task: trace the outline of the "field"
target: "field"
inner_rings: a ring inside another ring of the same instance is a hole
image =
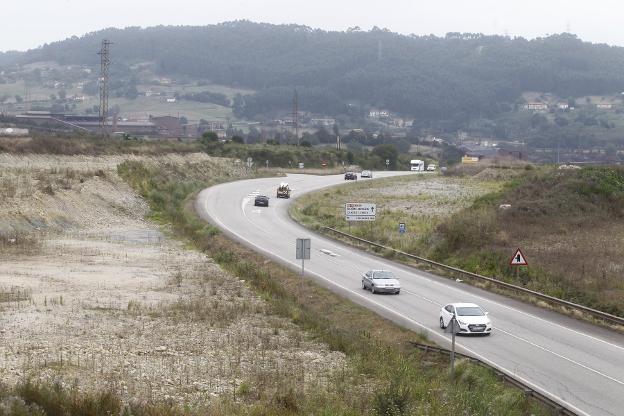
[[[122,97],[117,97],[111,94],[109,102],[109,107],[120,106],[120,116],[132,119],[148,119],[150,115],[155,116],[185,116],[191,122],[196,122],[201,119],[226,121],[234,119],[231,108],[209,103],[202,103],[194,101],[178,100],[173,103],[166,102],[165,97],[173,97],[174,93],[184,94],[194,92],[207,91],[224,94],[231,99],[237,94],[248,94],[252,91],[211,84],[204,85],[190,84],[176,84],[168,86],[142,84],[137,86],[140,95],[134,100]],[[40,101],[36,105],[45,106],[51,106],[50,95],[58,95],[60,90],[36,85],[26,84],[22,79],[14,83],[0,84],[0,97],[8,95],[7,103],[15,103],[15,95],[19,95],[26,101]],[[91,109],[99,104],[99,97],[86,95],[78,88],[72,87],[66,89],[67,96],[86,96],[84,101],[76,102],[75,113],[83,113],[87,109]],[[159,96],[154,95],[147,98],[144,94],[147,90],[163,94]],[[26,102],[20,105],[27,111],[30,107],[30,103]]]
[[[381,242],[409,252],[418,253],[425,251],[430,243],[429,239],[436,226],[452,214],[470,206],[475,199],[486,194],[500,189],[503,182],[499,180],[481,180],[472,178],[454,177],[446,177],[431,173],[425,173],[393,178],[381,179],[370,182],[366,180],[358,180],[356,184],[349,184],[330,190],[320,192],[297,199],[291,211],[294,218],[311,227],[328,226],[365,238]],[[374,223],[365,223],[349,225],[344,218],[344,206],[345,202],[369,202],[377,204],[378,218]],[[404,235],[398,233],[399,223],[405,223],[407,231]]]
[[[269,313],[267,305],[242,281],[223,271],[209,258],[170,239],[158,227],[143,220],[149,208],[117,175],[116,167],[129,157],[81,157],[13,156],[4,154],[0,158],[0,187],[2,194],[0,232],[0,324],[2,336],[0,347],[0,377],[9,385],[29,380],[34,383],[58,383],[66,388],[85,392],[112,391],[125,401],[184,403],[188,405],[206,404],[215,396],[234,397],[246,385],[264,385],[267,392],[277,388],[280,381],[296,375],[301,386],[316,386],[346,365],[344,354],[330,351],[322,344],[309,339],[292,322]],[[201,169],[205,175],[214,177],[215,173],[243,176],[232,164],[198,155],[139,159],[150,165],[174,164]]]

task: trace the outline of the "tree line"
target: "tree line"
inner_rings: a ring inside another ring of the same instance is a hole
[[[201,79],[220,84],[255,89],[257,93],[237,97],[232,104],[237,114],[248,118],[291,108],[294,87],[299,89],[301,110],[331,115],[355,113],[361,115],[371,105],[416,118],[424,127],[432,121],[445,120],[451,126],[476,117],[492,117],[509,109],[524,91],[546,91],[565,97],[624,92],[624,48],[584,42],[570,33],[529,40],[520,37],[490,36],[479,34],[450,33],[445,36],[407,36],[376,28],[369,31],[352,30],[345,32],[325,31],[298,25],[276,25],[237,21],[214,25],[189,27],[162,26],[147,28],[108,29],[48,44],[26,52],[0,54],[0,66],[51,60],[64,64],[83,64],[97,67],[100,42],[104,37],[114,41],[112,57],[116,72],[132,75],[131,65],[151,61],[161,75],[183,78]],[[199,95],[193,98],[204,100],[217,98]]]

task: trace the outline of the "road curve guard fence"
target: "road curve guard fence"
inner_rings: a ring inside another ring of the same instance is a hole
[[[454,356],[463,358],[479,365],[493,370],[500,379],[509,384],[521,390],[526,396],[531,397],[547,406],[551,407],[555,412],[555,414],[563,416],[577,416],[577,414],[566,408],[548,397],[510,376],[485,363],[478,359],[456,352]],[[450,355],[451,351],[450,350],[438,347],[414,342],[409,342],[412,346],[426,352],[433,352],[441,354]]]
[[[321,227],[321,230],[329,231],[333,233],[367,245],[390,251],[402,256],[424,263],[474,279],[490,283],[500,287],[536,297],[553,305],[558,305],[586,313],[594,317],[610,323],[624,326],[624,318],[588,307],[551,296],[519,286],[481,275],[450,266],[389,247],[340,231],[330,227]]]

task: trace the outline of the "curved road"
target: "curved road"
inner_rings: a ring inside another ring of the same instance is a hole
[[[452,302],[476,302],[490,312],[494,327],[490,337],[457,337],[457,350],[480,359],[519,379],[580,415],[624,415],[624,336],[589,324],[421,271],[351,248],[307,230],[290,219],[287,212],[290,200],[275,199],[275,189],[284,178],[264,178],[222,184],[203,190],[196,199],[196,209],[200,216],[221,228],[225,233],[246,245],[300,272],[300,261],[295,260],[295,238],[312,238],[312,259],[306,262],[306,275],[334,291],[404,326],[427,334],[430,339],[444,347],[450,347],[450,336],[438,328],[438,313],[441,305]],[[361,289],[361,273],[372,268],[384,268],[392,271],[402,279],[401,295],[374,295]],[[294,196],[344,182],[342,175],[329,176],[289,175],[287,180],[293,189]],[[253,207],[253,197],[259,193],[271,196],[269,207]],[[408,172],[375,172],[376,178]]]

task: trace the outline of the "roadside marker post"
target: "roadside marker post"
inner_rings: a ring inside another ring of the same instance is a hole
[[[399,232],[400,234],[404,234],[406,232],[406,228],[405,223],[399,223]]]

